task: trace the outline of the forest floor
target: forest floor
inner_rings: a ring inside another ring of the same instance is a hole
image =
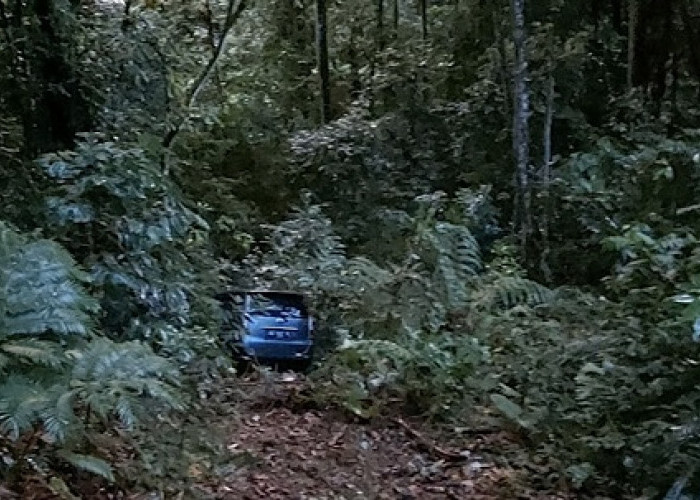
[[[531,477],[542,477],[547,471],[530,464],[515,436],[502,431],[447,433],[399,418],[378,419],[369,424],[331,410],[309,409],[307,405],[297,403],[307,386],[304,377],[297,374],[273,374],[264,380],[245,380],[241,382],[243,398],[239,401],[237,418],[227,426],[227,449],[247,464],[214,482],[200,484],[201,491],[211,498],[224,499],[417,499],[567,499],[575,496],[547,491],[531,483]],[[509,465],[507,455],[520,458],[521,466]]]
[[[197,415],[191,415],[189,426],[197,430],[186,447],[184,436],[172,439],[180,444],[180,452],[166,451],[159,461],[188,462],[179,471],[179,479],[173,477],[168,485],[168,471],[151,467],[148,473],[159,475],[168,487],[156,488],[122,482],[121,486],[107,486],[85,476],[65,480],[74,496],[48,493],[47,488],[25,488],[22,499],[124,499],[139,500],[180,499],[280,499],[399,499],[404,500],[461,499],[570,499],[575,495],[555,491],[557,487],[541,483],[552,472],[534,464],[514,435],[504,431],[445,430],[396,417],[362,422],[332,410],[315,409],[299,402],[299,396],[309,387],[303,376],[290,373],[269,373],[239,380],[227,389],[202,394]],[[144,474],[143,457],[134,452],[135,448],[121,444],[108,453],[117,457],[116,471],[119,476],[135,478]],[[164,424],[149,435],[160,446],[167,447],[169,433]],[[219,442],[219,454],[227,455],[225,460],[215,460],[208,444]],[[202,429],[201,421],[209,423]]]

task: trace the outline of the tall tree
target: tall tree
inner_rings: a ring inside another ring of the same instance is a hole
[[[395,33],[398,29],[399,21],[399,0],[393,0],[393,26]]]
[[[528,68],[526,52],[527,38],[525,23],[525,0],[511,0],[513,19],[513,35],[515,50],[514,83],[513,134],[513,148],[515,160],[516,197],[515,210],[515,230],[519,238],[523,257],[527,258],[532,229],[531,196],[529,156],[529,127],[528,123],[530,111],[530,91],[528,83]]]
[[[638,22],[639,8],[638,0],[629,0],[628,11],[628,48],[627,55],[628,59],[627,64],[627,83],[628,89],[632,88],[634,84],[634,80],[635,76],[634,71],[635,62],[636,42],[637,26]]]
[[[326,0],[317,0],[316,4],[317,24],[316,37],[318,64],[318,70],[320,81],[321,105],[321,111],[322,121],[324,124],[329,122],[331,118],[330,87],[329,61],[328,52],[327,29],[327,21]]]
[[[376,0],[377,2],[376,8],[377,24],[377,42],[379,51],[384,51],[384,0]]]
[[[93,109],[77,63],[78,44],[72,30],[76,26],[76,9],[74,5],[59,7],[51,0],[37,0],[30,2],[0,2],[0,64],[4,65],[0,80],[6,98],[3,103],[10,115],[18,117],[23,127],[23,152],[27,158],[42,152],[72,147],[76,134],[89,129],[92,125]]]
[[[693,26],[692,20],[697,18],[691,10],[691,3],[687,0],[683,0],[681,3],[683,23],[684,27],[688,50],[688,54],[690,65],[694,71],[696,79],[700,81],[700,34]],[[698,89],[698,95],[700,98],[700,86]]]
[[[547,78],[545,94],[545,111],[543,135],[543,158],[541,179],[543,206],[543,211],[539,224],[542,241],[542,249],[540,253],[540,270],[545,281],[549,283],[552,279],[552,274],[549,262],[549,258],[551,253],[549,231],[550,233],[551,201],[551,190],[552,144],[552,126],[554,115],[554,107],[555,89],[553,56],[550,52],[547,73]]]

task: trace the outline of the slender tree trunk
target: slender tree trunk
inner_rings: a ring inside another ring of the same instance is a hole
[[[206,0],[205,5],[205,11],[207,30],[207,36],[210,49],[213,56],[216,52],[217,47],[213,14],[211,6],[210,0]],[[222,106],[225,102],[225,100],[223,86],[218,70],[215,66],[213,69],[215,83],[219,91],[219,97],[220,95]]]
[[[357,40],[362,38],[362,34],[355,21],[353,19],[351,22],[348,55],[348,59],[350,67],[350,84],[351,100],[354,101],[362,94],[362,84],[360,76],[360,70],[361,66],[357,49],[358,45]]]
[[[398,30],[399,22],[399,0],[393,0],[393,27],[395,34]]]
[[[630,91],[633,88],[635,75],[634,68],[636,59],[635,55],[636,47],[636,36],[638,20],[639,8],[638,0],[629,0],[628,11],[628,44],[627,79],[627,86]]]
[[[422,36],[424,40],[428,38],[428,23],[427,8],[428,0],[420,0],[421,21],[422,23]]]
[[[7,70],[12,84],[7,88],[7,101],[21,119],[24,140],[22,150],[26,157],[34,157],[36,153],[34,143],[31,139],[34,135],[35,125],[32,118],[35,114],[35,99],[30,98],[32,93],[27,83],[32,80],[27,76],[30,74],[27,57],[23,55],[20,44],[14,39],[12,30],[22,21],[15,18],[11,21],[4,3],[0,0],[0,25],[11,61],[10,66]],[[22,15],[17,11],[18,7],[16,6],[12,16]]]
[[[623,34],[622,25],[622,4],[621,0],[612,0],[612,23],[613,27],[617,33],[621,35]]]
[[[527,261],[532,230],[530,167],[529,135],[530,93],[528,82],[528,69],[526,51],[527,36],[525,26],[525,0],[511,0],[514,23],[513,30],[513,35],[515,50],[513,127],[513,146],[515,161],[516,199],[515,208],[515,230],[519,238],[523,258]]]
[[[380,52],[384,50],[384,46],[385,42],[384,37],[384,0],[377,0],[377,9],[376,13],[377,17],[377,45]]]
[[[509,96],[511,95],[510,82],[510,75],[507,56],[508,52],[507,47],[507,41],[501,30],[500,21],[498,15],[494,11],[493,16],[493,21],[494,39],[501,41],[497,45],[500,67],[500,75],[502,89],[504,100],[504,116],[506,120],[512,116],[511,108],[509,100]]]
[[[123,13],[123,17],[121,26],[122,30],[126,31],[131,24],[130,14],[131,15],[132,0],[126,0],[124,6]]]
[[[32,54],[27,65],[36,90],[30,98],[33,102],[33,131],[29,144],[33,143],[35,152],[51,151],[57,149],[72,148],[77,133],[89,129],[91,125],[90,106],[83,96],[75,67],[71,62],[71,40],[60,28],[60,23],[55,16],[57,5],[51,0],[34,0],[33,11],[37,18],[40,35],[32,43],[27,52]]]
[[[328,53],[327,31],[326,0],[316,0],[317,22],[316,37],[318,66],[318,70],[320,79],[321,103],[321,111],[322,123],[328,123],[331,118],[330,87],[329,60]]]
[[[544,121],[543,140],[543,160],[541,181],[542,185],[543,212],[540,223],[542,242],[542,250],[540,253],[540,270],[546,282],[551,284],[552,278],[551,269],[549,265],[549,256],[551,252],[549,237],[549,229],[551,210],[551,195],[550,191],[551,187],[552,145],[552,126],[554,114],[554,97],[555,85],[553,71],[554,69],[552,60],[550,59],[548,70],[547,86],[546,91],[546,104]]]
[[[672,54],[671,67],[672,80],[671,84],[670,97],[673,113],[675,117],[678,110],[678,102],[677,98],[678,92],[678,81],[679,77],[678,58],[678,53],[674,51]]]
[[[590,9],[591,17],[593,21],[595,27],[597,30],[599,23],[600,19],[601,7],[601,0],[590,0]]]
[[[682,15],[688,50],[690,62],[695,74],[696,78],[700,80],[700,37],[694,30],[691,20],[692,19],[688,0],[684,0],[681,2],[682,8]],[[700,89],[698,89],[698,97],[700,100]]]

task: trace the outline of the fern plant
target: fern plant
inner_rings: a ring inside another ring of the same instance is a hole
[[[154,356],[150,348],[137,341],[127,342],[116,345],[107,339],[96,339],[84,350],[77,354],[70,375],[73,395],[85,404],[88,409],[105,421],[114,415],[126,428],[131,428],[138,419],[138,412],[143,412],[145,408],[142,403],[142,398],[149,398],[166,408],[183,409],[184,402],[177,390],[179,383],[179,373],[173,364],[163,357]]]
[[[436,333],[447,324],[449,313],[465,308],[469,301],[471,292],[478,281],[478,276],[483,266],[479,245],[467,227],[462,224],[438,220],[438,212],[442,210],[443,192],[419,197],[417,213],[411,217],[412,233],[408,241],[407,250],[400,265],[389,265],[383,268],[365,258],[354,258],[349,261],[345,280],[349,306],[345,316],[351,325],[356,325],[353,334],[373,338],[393,338],[407,334],[414,335],[418,332]]]
[[[481,281],[478,288],[473,292],[469,308],[471,312],[494,312],[511,309],[518,306],[532,307],[548,303],[552,300],[555,294],[552,290],[534,281],[522,277],[494,274],[485,276]]]
[[[0,372],[8,372],[17,368],[17,364],[38,364],[57,369],[67,362],[55,340],[69,341],[74,337],[86,336],[92,328],[92,316],[97,310],[97,303],[84,292],[83,285],[87,280],[87,276],[77,269],[71,256],[57,244],[47,240],[30,241],[0,221]]]
[[[90,414],[100,417],[103,425],[119,420],[126,427],[132,426],[139,414],[144,414],[144,401],[148,399],[164,408],[181,408],[183,404],[178,394],[177,371],[163,358],[156,355],[147,346],[137,343],[118,344],[96,335],[94,318],[99,308],[84,288],[89,282],[88,275],[80,270],[65,249],[50,240],[33,240],[16,232],[6,223],[0,222],[0,374],[0,440],[10,449],[13,462],[0,466],[0,476],[12,481],[28,463],[28,453],[35,461],[43,455],[60,459],[112,479],[110,467],[101,459],[80,453],[86,434],[94,424]],[[44,452],[59,451],[58,455]]]
[[[475,339],[456,338],[449,333],[424,337],[404,338],[393,340],[346,340],[325,366],[313,375],[319,387],[317,398],[329,400],[362,417],[369,417],[384,411],[399,402],[410,412],[423,414],[432,418],[444,419],[455,418],[469,400],[473,383],[472,377],[478,367],[488,360],[488,349]]]

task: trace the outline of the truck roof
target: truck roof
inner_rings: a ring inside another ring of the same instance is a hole
[[[306,295],[300,292],[296,292],[287,290],[276,290],[254,289],[247,290],[241,289],[230,289],[216,294],[216,297],[220,297],[232,294],[272,294],[287,295],[300,296],[302,297]]]

